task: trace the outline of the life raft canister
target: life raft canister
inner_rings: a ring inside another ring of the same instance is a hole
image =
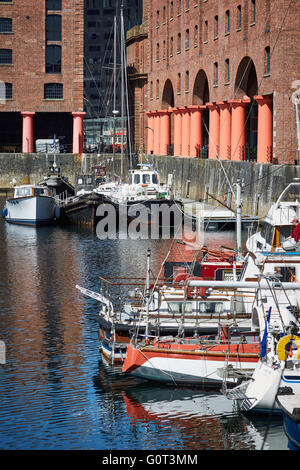
[[[288,351],[286,351],[286,346],[292,341],[294,341],[297,347],[297,351],[296,358],[297,360],[300,359],[300,337],[295,335],[286,335],[288,336],[283,336],[279,341],[276,350],[279,360],[285,361],[287,359]]]

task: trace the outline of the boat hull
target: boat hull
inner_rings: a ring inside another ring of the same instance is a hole
[[[283,374],[280,368],[274,369],[266,364],[262,363],[258,363],[257,367],[253,374],[252,379],[245,392],[245,398],[241,401],[240,408],[244,411],[265,414],[281,414],[281,410],[276,400],[277,393],[287,388],[292,390],[295,393],[300,393],[300,379],[299,374],[295,375],[295,371],[286,369]]]
[[[234,369],[245,370],[251,373],[255,368],[258,358],[258,354],[254,347],[249,347],[249,353],[245,353],[248,348],[244,347],[244,353],[231,351],[229,355],[225,354],[230,350],[224,346],[219,348],[210,347],[204,351],[196,350],[170,349],[146,347],[137,348],[130,344],[127,349],[127,353],[123,366],[122,371],[137,377],[169,384],[192,385],[203,385],[210,386],[214,388],[221,388],[224,383],[228,385],[236,385],[238,378],[231,376],[223,377],[221,371],[225,365],[230,366]]]
[[[6,202],[4,219],[8,222],[17,224],[33,226],[46,225],[54,222],[56,214],[56,205],[54,200],[52,197],[44,196],[26,196],[28,197],[12,198],[7,200]]]

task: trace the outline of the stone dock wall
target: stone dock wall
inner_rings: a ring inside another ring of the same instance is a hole
[[[210,195],[229,206],[235,208],[235,183],[239,180],[242,186],[242,212],[246,215],[264,217],[272,202],[276,200],[285,186],[295,178],[300,178],[300,166],[292,165],[282,165],[260,164],[253,162],[224,161],[167,156],[157,156],[149,155],[143,158],[144,163],[151,163],[160,173],[162,182],[167,182],[171,175],[174,191],[177,196],[188,197],[192,200],[207,200],[213,204],[218,204]],[[53,164],[54,158],[53,154],[15,154],[0,154],[0,187],[2,191],[10,187],[12,179],[16,179],[17,184],[35,183],[43,179],[48,173],[49,167]],[[75,155],[71,154],[57,154],[56,163],[61,169],[62,174],[68,178],[70,182],[74,183],[76,174],[89,173],[92,167],[102,163],[106,165],[108,173],[112,173],[112,156],[105,154],[101,156],[94,154]],[[120,175],[120,154],[115,155],[115,172]],[[129,165],[125,158],[124,165],[124,179],[126,178]]]

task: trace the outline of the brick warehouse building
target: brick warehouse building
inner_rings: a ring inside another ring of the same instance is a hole
[[[134,91],[135,147],[159,155],[169,154],[194,157],[208,153],[208,157],[235,160],[252,160],[262,163],[272,162],[294,164],[298,157],[295,95],[300,87],[300,69],[299,65],[300,49],[300,1],[262,0],[144,0],[143,11],[143,24],[132,29],[127,35],[127,60],[131,85]]]
[[[0,140],[2,152],[10,150],[28,152],[34,151],[34,142],[38,139],[52,139],[56,136],[68,150],[78,154],[82,151],[83,137],[83,95],[84,7],[84,0],[36,0],[32,3],[28,0],[6,0],[0,2]]]

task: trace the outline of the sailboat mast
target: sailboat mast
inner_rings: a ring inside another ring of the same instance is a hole
[[[124,39],[124,30],[123,9],[123,2],[121,5],[121,124],[121,178],[121,183],[123,179],[123,170],[124,150],[124,46],[125,48]]]
[[[114,18],[114,53],[113,74],[113,89],[114,87],[113,94],[113,179],[115,176],[115,143],[116,123],[116,113],[117,115],[116,106],[116,15]]]

